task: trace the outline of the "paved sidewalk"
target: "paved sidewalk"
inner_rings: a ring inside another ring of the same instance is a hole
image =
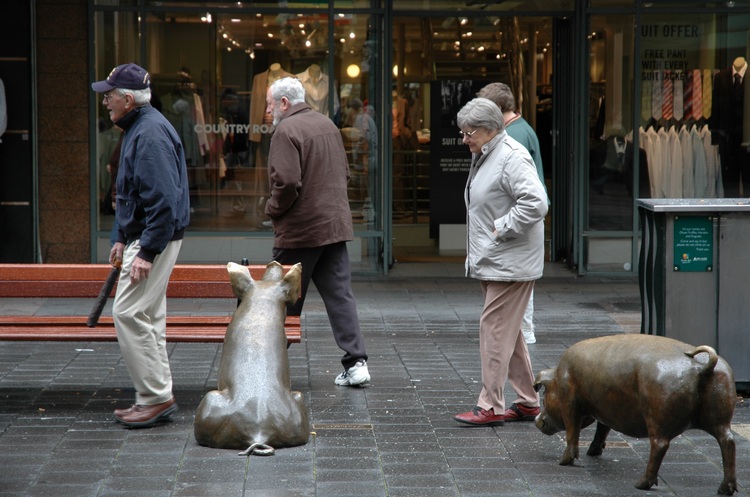
[[[723,477],[718,443],[702,431],[689,431],[673,441],[660,471],[659,485],[647,493],[633,488],[645,469],[650,442],[611,433],[603,456],[587,457],[585,451],[594,428],[582,431],[581,458],[573,468],[558,465],[564,446],[564,434],[544,436],[530,423],[511,423],[493,428],[459,426],[451,417],[472,407],[480,389],[478,319],[482,306],[478,282],[462,278],[462,264],[397,263],[388,277],[355,277],[354,288],[370,357],[371,386],[364,388],[337,387],[332,381],[340,371],[340,352],[335,346],[322,302],[315,292],[308,297],[303,318],[303,342],[289,348],[293,389],[302,391],[310,414],[312,435],[307,445],[278,450],[274,457],[239,457],[236,450],[219,450],[198,446],[193,436],[194,411],[205,393],[214,388],[221,346],[214,344],[178,344],[170,346],[176,397],[181,408],[171,423],[144,430],[129,430],[113,421],[112,409],[132,404],[133,391],[116,343],[0,343],[0,496],[143,497],[264,496],[434,497],[525,496],[543,497],[604,496],[666,496],[703,497],[714,495]],[[637,282],[631,278],[577,277],[560,266],[549,264],[535,291],[537,344],[529,346],[535,371],[555,365],[565,348],[580,340],[601,335],[639,331],[640,308]],[[747,400],[737,406],[733,425],[737,445],[738,495],[750,496],[750,411]],[[31,299],[0,301],[2,312],[58,312],[60,303]],[[231,313],[232,302],[197,301],[170,303],[170,313],[189,313],[200,306]],[[64,303],[67,309],[87,314],[92,302],[76,300]],[[508,405],[515,393],[508,387]]]

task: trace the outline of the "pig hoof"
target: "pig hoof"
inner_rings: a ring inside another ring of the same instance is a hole
[[[727,495],[733,495],[736,491],[736,482],[732,481],[723,481],[718,490],[718,494]]]
[[[589,456],[600,456],[603,452],[603,451],[606,446],[606,444],[597,445],[591,444],[587,452],[588,457]]]
[[[564,457],[559,461],[559,465],[564,466],[570,465],[574,465],[574,458]]]
[[[659,486],[657,482],[652,483],[646,478],[644,478],[636,484],[635,487],[636,488],[640,490],[648,490],[653,486],[655,485]]]
[[[558,465],[573,465],[575,459],[578,459],[579,454],[577,446],[567,447],[563,454],[563,455]]]

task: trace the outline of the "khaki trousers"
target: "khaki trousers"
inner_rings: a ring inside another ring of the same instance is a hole
[[[503,414],[505,409],[504,387],[507,380],[518,395],[517,403],[530,407],[540,406],[538,396],[533,386],[534,378],[531,362],[527,347],[521,331],[524,314],[534,287],[534,282],[512,282],[480,281],[485,300],[484,307],[480,320],[480,356],[482,371],[482,386],[477,405],[486,410],[493,409],[495,414]]]
[[[123,262],[113,306],[113,315],[119,346],[136,391],[136,405],[151,405],[166,402],[172,397],[172,380],[166,345],[166,291],[168,282],[183,240],[171,241],[162,253],[155,258],[148,278],[134,285],[130,279],[130,269],[141,247],[137,240],[124,247]]]

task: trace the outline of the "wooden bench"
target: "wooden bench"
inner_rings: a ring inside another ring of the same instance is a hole
[[[108,264],[0,264],[0,298],[90,298],[92,307],[111,269]],[[0,340],[21,341],[117,341],[112,316],[102,316],[96,327],[91,328],[86,325],[88,310],[86,315],[0,315]],[[167,298],[190,298],[194,299],[227,298],[236,304],[236,298],[232,290],[226,265],[181,265],[177,264],[172,272],[167,291]],[[185,316],[167,315],[167,340],[171,342],[222,342],[232,316],[228,315],[193,315]],[[285,324],[285,331],[288,344],[301,342],[300,316],[287,316]],[[259,280],[267,267],[253,264],[249,268],[253,278]]]

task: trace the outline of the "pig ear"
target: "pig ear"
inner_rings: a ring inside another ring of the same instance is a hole
[[[231,285],[234,293],[237,298],[242,298],[248,290],[254,285],[254,281],[251,276],[248,267],[231,262],[230,261],[227,265]]]
[[[287,272],[283,279],[287,286],[286,292],[288,301],[292,304],[296,303],[300,296],[302,267],[301,263],[297,263]]]
[[[547,387],[549,383],[553,380],[555,372],[555,368],[551,369],[543,370],[537,374],[534,385],[534,390],[538,392],[542,387]]]
[[[283,276],[283,266],[276,261],[271,261],[266,267],[266,269],[262,277],[262,281],[280,281]]]

